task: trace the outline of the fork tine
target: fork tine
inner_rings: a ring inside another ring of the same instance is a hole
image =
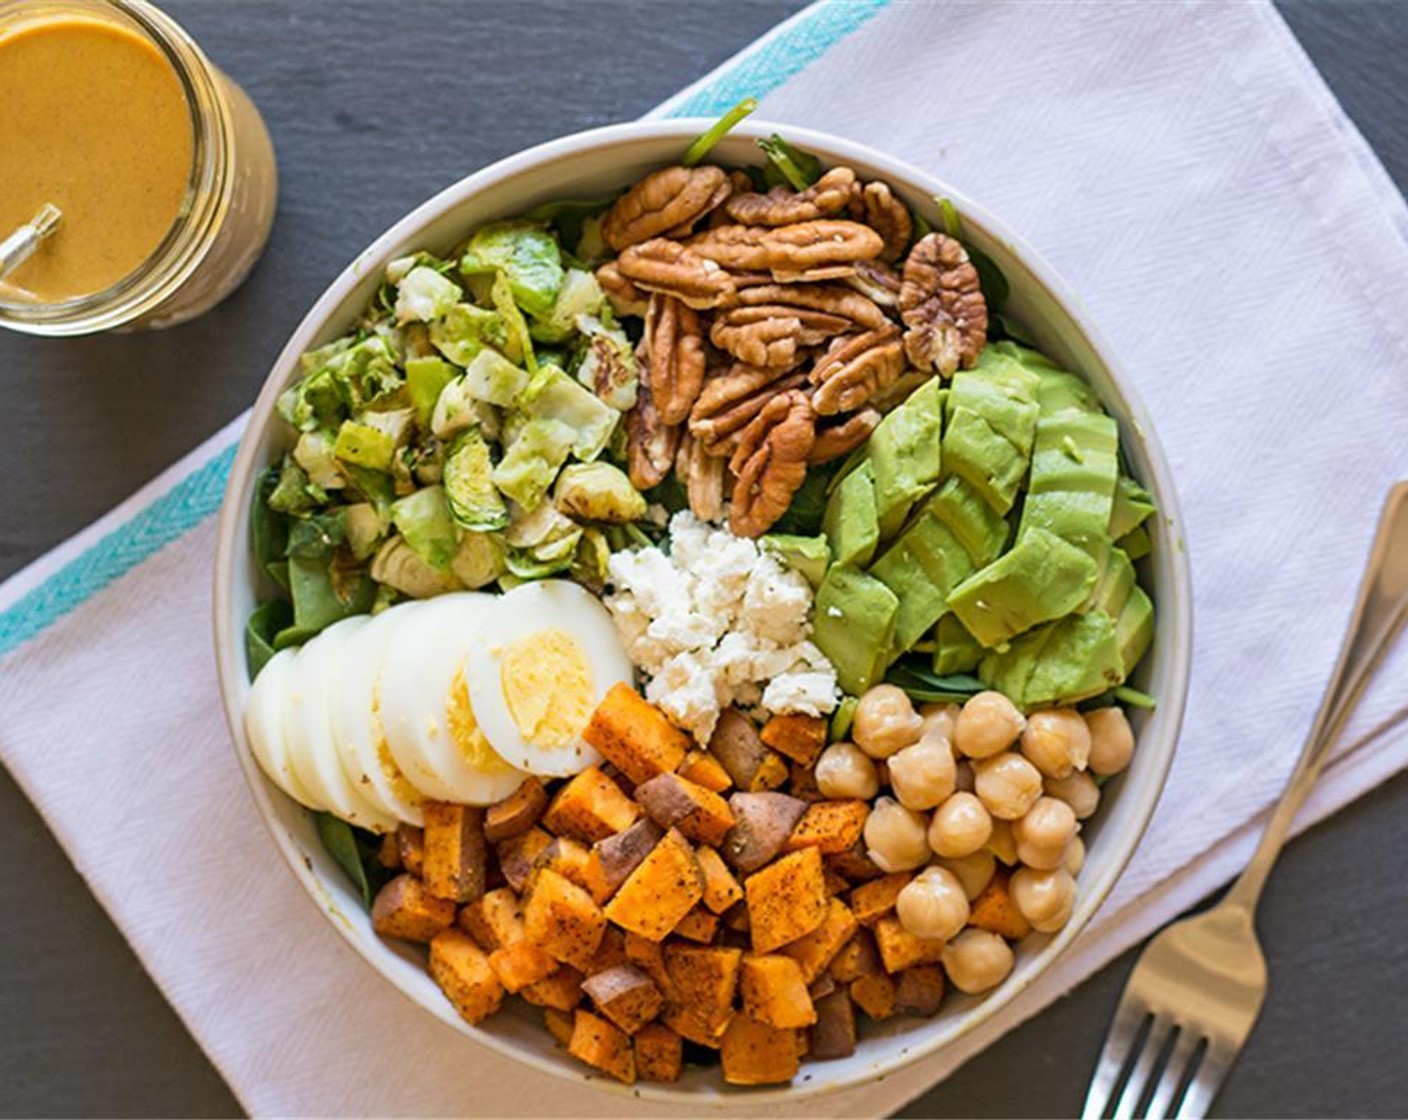
[[[1102,1120],[1109,1106],[1114,1089],[1138,1039],[1139,1031],[1150,1012],[1141,1000],[1131,999],[1126,992],[1118,1006],[1089,1088],[1082,1114],[1082,1120]]]
[[[1171,1020],[1157,1013],[1151,1022],[1146,1039],[1116,1104],[1113,1120],[1130,1120],[1135,1115],[1141,1099],[1150,1085],[1174,1025]]]
[[[1206,1116],[1211,1102],[1226,1078],[1238,1051],[1223,1044],[1210,1043],[1177,1113],[1178,1120],[1201,1120]]]
[[[1146,1120],[1162,1120],[1171,1115],[1183,1079],[1190,1070],[1196,1068],[1193,1064],[1194,1053],[1200,1042],[1200,1035],[1192,1029],[1182,1027],[1145,1114]]]

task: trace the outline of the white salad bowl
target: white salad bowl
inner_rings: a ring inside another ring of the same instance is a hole
[[[550,1074],[647,1099],[750,1109],[866,1083],[940,1050],[997,1013],[1053,964],[1095,913],[1131,857],[1155,809],[1174,753],[1188,688],[1191,641],[1191,594],[1182,523],[1169,469],[1143,405],[1075,293],[1024,243],[978,205],[937,178],[861,144],[795,127],[750,120],[733,130],[709,157],[736,166],[762,162],[755,140],[776,131],[829,165],[850,165],[863,179],[882,178],[935,226],[940,225],[936,197],[950,198],[962,217],[965,239],[994,259],[1012,288],[1007,308],[1048,355],[1087,378],[1120,426],[1122,445],[1133,475],[1150,489],[1159,509],[1150,526],[1155,548],[1140,569],[1156,608],[1156,636],[1132,683],[1158,698],[1157,708],[1134,717],[1138,746],[1131,767],[1110,785],[1100,812],[1083,833],[1088,849],[1075,910],[1069,924],[1054,936],[1033,935],[1018,950],[1015,971],[984,999],[950,994],[937,1018],[869,1023],[850,1058],[806,1064],[791,1086],[742,1090],[724,1086],[716,1070],[689,1069],[676,1085],[637,1084],[632,1090],[590,1072],[554,1043],[535,1008],[504,1012],[476,1028],[463,1021],[427,974],[423,950],[376,937],[358,894],[319,842],[312,816],[266,780],[247,745],[242,716],[249,690],[243,639],[246,618],[271,587],[254,561],[249,542],[251,504],[259,474],[286,446],[286,432],[274,409],[277,396],[297,375],[300,354],[348,331],[370,298],[388,261],[421,247],[443,254],[481,223],[522,213],[550,199],[599,197],[626,186],[650,170],[676,161],[689,141],[712,121],[672,120],[623,124],[568,136],[522,152],[462,179],[404,217],[363,251],[323,294],[288,341],[262,388],[236,456],[219,524],[214,594],[215,642],[224,706],[237,756],[258,809],[290,868],[334,926],[376,971],[424,1010],[477,1043]]]

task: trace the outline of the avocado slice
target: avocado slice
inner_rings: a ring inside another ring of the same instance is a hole
[[[787,534],[769,534],[760,538],[759,545],[764,551],[774,554],[787,566],[803,575],[808,581],[814,590],[820,586],[830,561],[830,551],[826,535],[806,536]]]
[[[1120,548],[1108,546],[1102,550],[1100,568],[1096,583],[1085,603],[1078,610],[1083,611],[1098,610],[1117,618],[1136,583],[1136,576],[1133,566],[1128,557]]]
[[[868,441],[868,460],[872,468],[880,540],[887,540],[899,530],[917,499],[926,493],[939,478],[941,461],[941,437],[943,418],[943,392],[938,377],[924,383],[880,422]]]
[[[1117,480],[1113,498],[1112,512],[1108,530],[1111,537],[1117,539],[1125,536],[1141,525],[1156,509],[1149,492],[1129,476],[1121,474]]]
[[[939,619],[935,629],[935,648],[933,656],[933,670],[936,675],[945,676],[960,673],[970,673],[978,667],[986,652],[981,645],[967,630],[954,613],[948,612]]]
[[[829,545],[832,561],[837,564],[850,564],[861,568],[869,563],[877,547],[879,536],[873,469],[869,462],[865,462],[845,475],[828,500],[822,523],[823,533]]]
[[[1136,561],[1150,554],[1152,550],[1152,541],[1146,525],[1140,525],[1129,533],[1119,538],[1116,543],[1129,557],[1132,561]]]
[[[935,623],[947,608],[947,598],[951,591],[974,571],[975,566],[952,532],[931,514],[926,511],[913,522],[870,569],[870,573],[892,590],[899,601],[893,652],[895,658],[908,651]]]
[[[812,639],[836,668],[838,681],[845,692],[858,696],[880,679],[890,659],[900,600],[883,582],[850,565],[838,564],[830,568],[816,594]]]
[[[947,478],[927,504],[927,510],[948,527],[969,555],[975,566],[984,566],[1000,556],[1009,536],[1009,526],[1002,516],[986,502],[976,489],[963,479],[955,476]]]
[[[1001,651],[990,652],[982,661],[977,675],[988,687],[1004,693],[1023,709],[1070,703],[1097,695],[1122,682],[1124,675],[1114,620],[1101,612],[1068,616],[1022,634]]]
[[[946,427],[942,438],[942,455],[946,471],[967,481],[1001,515],[1012,508],[1019,487],[1026,475],[1040,411],[1035,397],[1042,379],[1005,354],[993,352],[986,348],[974,369],[956,374],[947,401]]]
[[[1088,596],[1096,581],[1097,564],[1087,553],[1043,529],[1032,529],[1019,539],[1014,548],[964,581],[949,596],[948,604],[968,630],[987,648],[996,647],[1039,623],[1061,617],[1076,609]]]
[[[1022,535],[1034,528],[1045,529],[1094,554],[1110,540],[1109,527],[1118,467],[1118,429],[1115,421],[1102,413],[1066,409],[1054,414],[1043,413],[1037,425],[1030,478],[1019,531]]]
[[[1137,585],[1131,588],[1129,595],[1116,619],[1116,641],[1119,651],[1122,670],[1120,683],[1130,675],[1147,650],[1152,641],[1154,626],[1153,604],[1146,592]]]

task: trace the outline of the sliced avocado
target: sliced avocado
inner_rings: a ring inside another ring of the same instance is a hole
[[[1122,680],[1130,675],[1147,650],[1152,640],[1154,628],[1153,604],[1146,592],[1138,586],[1134,586],[1116,620],[1116,638],[1122,669]]]
[[[1152,550],[1152,541],[1146,525],[1140,525],[1129,533],[1119,538],[1116,543],[1123,549],[1132,561],[1136,561],[1148,555]]]
[[[973,486],[961,478],[954,476],[945,480],[927,506],[928,511],[950,529],[969,555],[975,566],[983,566],[996,559],[1007,542],[1010,528],[1001,515],[986,502]]]
[[[978,676],[988,687],[1004,693],[1020,707],[1030,709],[1089,698],[1119,684],[1124,679],[1114,620],[1100,612],[1066,617],[1034,629],[1013,640],[1002,650],[989,653],[979,667]]]
[[[878,579],[896,595],[898,605],[892,653],[896,657],[905,652],[929,630],[946,609],[946,591],[938,585],[911,551],[906,542],[907,534],[894,543],[871,568],[869,574]]]
[[[946,425],[942,440],[942,455],[946,472],[969,482],[990,506],[1003,515],[1013,506],[1019,486],[1026,476],[1039,410],[1035,397],[1041,379],[1011,358],[1000,354],[990,354],[987,348],[974,369],[955,375],[947,401]]]
[[[808,581],[814,590],[820,586],[830,562],[830,552],[827,538],[824,534],[810,537],[788,534],[769,534],[760,538],[759,544],[764,551],[774,554],[787,566],[803,575]]]
[[[1031,474],[1018,535],[1035,528],[1046,529],[1094,555],[1109,541],[1109,524],[1118,469],[1118,429],[1114,419],[1097,412],[1083,412],[1068,408],[1053,414],[1043,412],[1038,423],[1031,465]]]
[[[883,582],[849,565],[836,564],[830,568],[816,594],[812,639],[836,668],[838,681],[845,692],[858,696],[880,679],[890,658],[900,600]]]
[[[922,385],[880,422],[868,441],[868,460],[872,468],[880,540],[887,540],[899,530],[916,500],[928,491],[939,478],[943,413],[943,399],[939,378],[933,378]]]
[[[1126,554],[1115,546],[1106,546],[1101,553],[1100,571],[1096,583],[1087,599],[1078,609],[1083,612],[1096,609],[1117,618],[1136,582],[1136,575],[1132,564]]]
[[[861,567],[869,564],[877,546],[879,535],[872,466],[867,461],[848,474],[830,495],[824,515],[822,528],[829,545],[832,561],[837,564],[849,564]]]
[[[1109,528],[1111,538],[1118,539],[1125,536],[1143,523],[1156,509],[1149,492],[1127,475],[1120,475],[1116,484]]]
[[[986,648],[994,648],[1041,622],[1060,618],[1077,608],[1089,595],[1097,576],[1097,563],[1085,552],[1043,529],[1033,529],[1020,538],[1013,549],[960,584],[949,597],[949,606],[968,629]]]
[[[936,675],[945,676],[960,673],[969,673],[976,669],[986,652],[981,645],[967,630],[954,613],[948,612],[940,618],[935,629],[935,648],[933,656],[933,670]]]

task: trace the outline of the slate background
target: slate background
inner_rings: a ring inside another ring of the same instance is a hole
[[[0,577],[8,575],[91,521],[248,405],[283,341],[321,290],[360,248],[412,206],[469,171],[541,140],[640,114],[801,7],[795,0],[711,0],[690,5],[634,0],[522,0],[515,4],[430,0],[163,0],[163,4],[255,99],[267,118],[280,159],[280,211],[267,254],[247,285],[211,315],[166,333],[55,342],[0,336]],[[1274,983],[1261,1023],[1214,1110],[1221,1116],[1396,1115],[1408,1110],[1408,1067],[1402,1051],[1408,1011],[1408,894],[1398,854],[1408,846],[1408,776],[1401,776],[1290,846],[1268,890],[1260,918]],[[32,807],[0,770],[0,813],[5,841],[0,880],[0,1115],[239,1115],[239,1107],[93,899]],[[1111,1013],[1136,954],[1130,953],[909,1107],[904,1116],[1076,1115]],[[1408,51],[1408,4],[1289,0],[1280,9],[1400,186],[1408,185],[1408,90],[1400,63]]]

